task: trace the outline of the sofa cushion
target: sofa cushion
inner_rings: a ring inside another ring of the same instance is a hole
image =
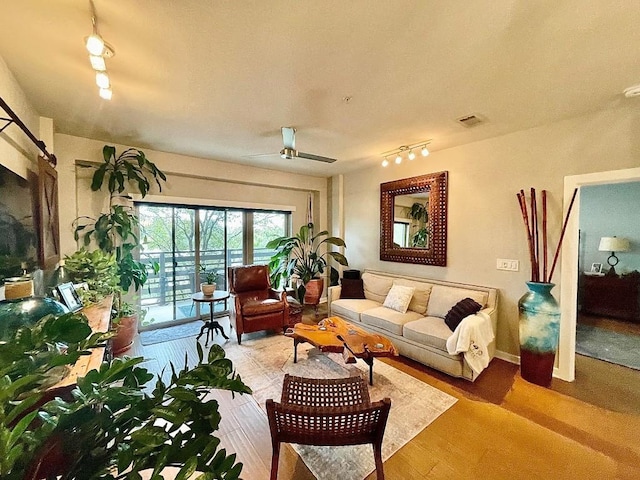
[[[444,318],[451,308],[461,300],[468,297],[477,302],[483,307],[486,305],[487,297],[487,293],[480,291],[440,285],[434,285],[431,291],[427,308],[427,316],[432,316]]]
[[[406,339],[411,340],[420,344],[427,345],[446,351],[446,340],[452,335],[451,331],[442,318],[436,317],[424,317],[405,324],[403,328],[403,335]]]
[[[397,335],[402,335],[403,325],[422,317],[421,315],[415,312],[409,311],[403,314],[383,306],[379,306],[362,312],[361,317],[362,323],[374,326],[385,330]]]
[[[348,320],[356,322],[360,322],[360,312],[371,309],[380,306],[380,303],[371,300],[363,299],[339,299],[331,302],[331,315],[336,315]]]
[[[409,305],[408,309],[424,315],[427,309],[429,298],[433,285],[427,283],[414,281],[400,278],[393,279],[393,285],[400,285],[414,288],[414,292]]]
[[[453,332],[463,319],[470,315],[477,313],[482,307],[479,303],[470,298],[466,297],[453,306],[449,312],[446,315],[444,319],[445,323],[450,329]]]
[[[393,285],[390,290],[385,299],[383,306],[404,314],[407,310],[415,289],[412,287],[397,285]]]
[[[367,299],[375,301],[382,305],[392,285],[393,281],[392,277],[387,277],[365,272],[362,276],[364,286],[365,296]]]
[[[344,278],[341,280],[341,284],[340,299],[365,299],[364,287],[362,279],[352,279]]]

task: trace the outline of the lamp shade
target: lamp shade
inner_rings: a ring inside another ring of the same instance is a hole
[[[602,237],[599,244],[599,251],[618,252],[627,252],[630,248],[629,240],[625,238],[615,237]]]

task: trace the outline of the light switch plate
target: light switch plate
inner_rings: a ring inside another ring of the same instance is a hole
[[[497,259],[497,262],[496,267],[498,270],[513,271],[519,271],[519,262],[518,260],[506,259]]]

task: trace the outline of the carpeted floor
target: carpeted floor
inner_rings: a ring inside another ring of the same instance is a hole
[[[345,365],[340,354],[325,354],[308,344],[300,344],[298,348],[298,363],[293,364],[293,340],[281,335],[270,335],[243,340],[242,345],[228,344],[225,350],[244,382],[252,388],[254,400],[264,409],[266,398],[280,399],[282,380],[285,373],[306,377],[323,378],[333,378],[360,375],[368,380],[368,366],[360,360],[357,364]],[[387,459],[457,401],[455,398],[436,389],[380,361],[374,361],[374,385],[370,387],[370,395],[373,402],[388,396],[393,401],[383,443],[383,459]],[[320,447],[293,445],[301,458],[318,479],[362,480],[375,469],[371,445],[343,447]]]
[[[184,324],[163,328],[141,332],[139,336],[142,345],[150,345],[174,340],[182,338],[191,337],[195,338],[199,333],[203,325],[202,320],[196,320]]]
[[[589,325],[582,324],[578,324],[576,334],[576,353],[594,358],[621,365],[638,370],[640,370],[640,336],[631,334],[622,333]]]

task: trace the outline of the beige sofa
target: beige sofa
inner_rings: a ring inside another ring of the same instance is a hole
[[[353,322],[370,331],[382,334],[393,342],[400,354],[453,376],[475,381],[479,374],[472,368],[465,358],[467,354],[460,353],[448,354],[446,343],[453,333],[443,320],[447,313],[458,301],[468,297],[481,304],[483,308],[476,317],[484,318],[491,329],[494,339],[497,325],[497,289],[463,284],[396,275],[366,269],[362,276],[365,299],[340,299],[341,286],[328,287],[328,306],[329,314]],[[393,284],[415,288],[406,314],[382,306]],[[489,360],[493,358],[495,351],[495,339],[487,345],[486,351]],[[472,320],[468,317],[462,320],[461,326]]]

